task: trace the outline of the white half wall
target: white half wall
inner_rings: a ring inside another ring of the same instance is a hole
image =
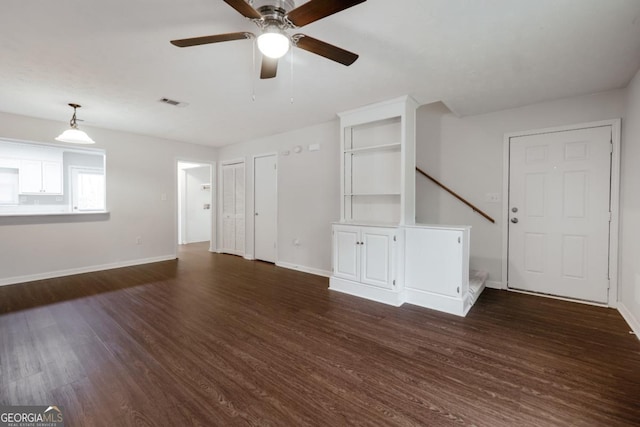
[[[636,336],[640,338],[640,165],[640,70],[628,87],[626,109],[626,116],[622,123],[621,174],[621,198],[619,269],[619,305],[620,311],[628,322],[634,329]]]
[[[177,239],[176,158],[199,159],[203,162],[216,162],[215,148],[90,127],[82,126],[97,143],[96,147],[106,150],[107,190],[107,208],[110,215],[54,217],[0,217],[0,283],[5,284],[90,270],[104,266],[112,267],[175,257]],[[0,113],[0,136],[9,138],[49,143],[67,127],[66,123]],[[141,244],[137,244],[137,237],[141,237]]]
[[[246,167],[246,257],[253,258],[254,238],[253,156],[270,153],[278,153],[278,219],[277,260],[279,265],[320,274],[328,274],[331,268],[331,222],[339,220],[339,121],[334,121],[242,143],[221,147],[218,158],[222,161],[244,158]],[[317,144],[319,151],[309,151],[309,145]],[[296,154],[296,147],[300,147],[300,152]]]
[[[503,139],[505,133],[624,117],[626,90],[616,90],[592,95],[568,98],[476,116],[456,117],[440,102],[419,107],[417,114],[417,165],[465,198],[496,220],[494,225],[420,175],[416,174],[416,220],[421,223],[459,225],[471,225],[471,251],[470,268],[487,271],[491,282],[502,282],[502,231],[504,216],[502,211],[503,187]],[[492,194],[499,194],[500,202],[487,202],[486,196]],[[640,151],[635,159],[640,160]]]

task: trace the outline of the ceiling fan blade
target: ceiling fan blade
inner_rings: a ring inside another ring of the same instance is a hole
[[[299,48],[324,57],[347,66],[351,65],[358,59],[359,55],[356,54],[314,38],[301,34],[297,34],[292,37],[293,40],[297,40],[296,45]]]
[[[231,33],[198,37],[185,39],[173,40],[170,43],[178,47],[187,47],[199,45],[206,44],[229,41],[252,38],[255,37],[252,33],[244,32],[239,32],[235,33]]]
[[[287,15],[288,20],[296,26],[301,27],[313,22],[349,8],[366,1],[367,0],[311,0],[289,12]]]
[[[273,59],[263,55],[262,60],[260,79],[268,79],[276,77],[278,61],[278,59]]]
[[[223,0],[241,14],[247,18],[252,19],[261,19],[263,16],[244,0]]]

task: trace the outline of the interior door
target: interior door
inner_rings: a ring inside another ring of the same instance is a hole
[[[244,163],[222,165],[222,251],[228,253],[239,255],[244,255],[244,211],[245,207]]]
[[[254,236],[255,240],[254,245],[255,258],[261,260],[275,263],[277,251],[277,162],[276,155],[256,157],[254,161]]]
[[[609,228],[610,214],[611,126],[591,128],[510,138],[508,287],[516,289],[603,303],[608,301]]]

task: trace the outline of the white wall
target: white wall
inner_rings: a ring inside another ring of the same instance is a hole
[[[245,158],[247,183],[246,188],[246,257],[253,257],[254,238],[253,225],[253,155],[278,152],[278,264],[328,275],[331,268],[331,222],[339,220],[339,129],[338,120],[310,127],[221,148],[219,152],[220,161]],[[320,144],[320,150],[311,152],[307,149],[310,144]],[[303,152],[297,153],[293,152],[295,146],[300,146]],[[293,243],[296,239],[300,242],[298,246]],[[282,155],[288,150],[290,155]]]
[[[427,223],[472,225],[471,238],[471,268],[482,269],[489,272],[493,287],[502,281],[502,229],[504,220],[501,203],[489,203],[484,200],[487,193],[502,193],[503,177],[503,142],[505,133],[609,119],[620,118],[624,116],[626,90],[617,90],[592,95],[568,98],[488,114],[459,118],[449,112],[443,104],[439,103],[423,106],[418,110],[417,141],[417,165],[487,213],[497,221],[494,225],[489,222],[421,176],[416,175],[416,216],[418,222]]]
[[[619,303],[619,309],[640,339],[640,70],[634,78],[628,88],[625,120],[623,120],[622,130],[621,191],[621,204],[619,278],[620,282]]]
[[[114,266],[175,257],[176,245],[176,158],[199,159],[204,162],[216,161],[216,152],[213,148],[82,126],[97,143],[96,147],[106,149],[107,185],[107,208],[111,214],[88,217],[58,217],[0,218],[0,284],[10,283],[83,270],[87,271],[104,266]],[[58,122],[0,113],[0,135],[7,138],[46,142],[50,142],[67,127],[65,121]],[[142,237],[142,244],[136,245],[137,236]],[[162,194],[166,194],[166,200],[162,200]]]

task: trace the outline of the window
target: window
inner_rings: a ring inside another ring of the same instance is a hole
[[[99,169],[81,168],[71,167],[71,181],[72,207],[73,211],[81,212],[94,211],[105,211],[105,179],[104,172]]]
[[[18,168],[0,167],[0,205],[18,205]]]

